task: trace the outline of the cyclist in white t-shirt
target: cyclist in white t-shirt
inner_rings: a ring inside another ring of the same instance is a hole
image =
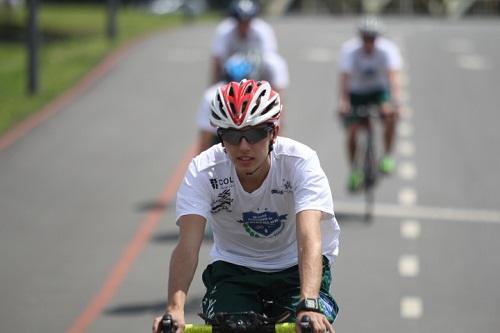
[[[331,267],[338,252],[340,229],[335,217],[332,196],[328,180],[320,165],[316,152],[307,146],[291,139],[277,136],[282,108],[279,96],[266,81],[243,80],[239,82],[231,82],[219,88],[212,102],[211,122],[217,127],[221,143],[213,146],[193,159],[177,194],[176,213],[180,234],[178,243],[171,256],[166,311],[181,328],[185,325],[184,311],[188,290],[197,267],[200,247],[202,243],[207,222],[212,226],[214,242],[210,254],[212,260],[201,275],[207,290],[202,303],[203,316],[209,321],[218,313],[252,311],[289,322],[298,322],[305,316],[309,316],[316,332],[334,332],[332,325],[338,311],[338,306],[330,293]],[[157,333],[161,317],[156,317],[152,332]]]
[[[276,91],[282,96],[289,83],[289,77],[287,63],[275,53],[264,58],[260,53],[253,53],[245,54],[237,53],[233,55],[225,62],[223,70],[223,79],[209,87],[204,93],[203,97],[198,110],[197,120],[197,124],[199,132],[198,139],[198,153],[208,148],[219,141],[216,131],[216,127],[210,123],[210,106],[217,89],[226,83],[231,81],[235,81],[239,82],[243,79],[264,80],[269,82]]]
[[[215,83],[219,81],[223,73],[223,65],[230,56],[236,53],[245,53],[255,51],[262,53],[264,55],[275,53],[278,51],[276,37],[273,28],[261,18],[257,17],[259,10],[258,4],[252,0],[234,0],[230,5],[230,16],[221,22],[216,28],[215,35],[213,40],[211,53],[212,57],[212,74],[211,82]]]
[[[356,169],[353,162],[356,155],[356,134],[361,125],[357,121],[356,116],[351,112],[354,107],[361,105],[379,104],[384,126],[383,140],[384,144],[384,155],[379,164],[380,171],[388,175],[395,169],[395,162],[391,156],[395,134],[396,123],[401,109],[400,98],[400,72],[402,65],[402,58],[398,46],[390,40],[381,36],[382,30],[382,23],[377,17],[364,17],[358,27],[359,38],[349,40],[342,45],[340,61],[340,90],[338,111],[343,118],[347,128],[347,147],[349,160],[352,166],[348,181],[348,186],[351,191],[355,191],[360,188],[363,181],[361,170]]]

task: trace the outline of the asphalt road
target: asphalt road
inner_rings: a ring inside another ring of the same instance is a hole
[[[376,216],[370,224],[362,220],[363,200],[346,192],[344,183],[347,173],[341,128],[333,115],[337,92],[337,58],[340,43],[353,34],[356,19],[328,17],[289,17],[270,20],[277,32],[280,50],[289,63],[291,84],[284,98],[286,109],[286,133],[316,149],[332,186],[337,215],[342,227],[341,253],[334,265],[333,292],[342,308],[336,326],[337,332],[496,332],[500,326],[500,260],[496,257],[500,250],[500,165],[497,103],[500,71],[500,22],[489,20],[450,21],[419,19],[387,19],[388,35],[400,43],[405,61],[404,86],[406,110],[399,127],[396,153],[398,172],[383,181],[377,192]],[[208,52],[214,25],[192,25],[155,35],[134,46],[93,85],[36,128],[0,152],[0,332],[149,332],[152,318],[164,310],[169,253],[175,244],[177,228],[171,203],[179,173],[196,138],[195,120],[197,107],[208,81]],[[189,321],[196,321],[203,288],[198,274],[192,285],[187,312]],[[206,261],[210,243],[207,239],[201,254],[199,274]]]

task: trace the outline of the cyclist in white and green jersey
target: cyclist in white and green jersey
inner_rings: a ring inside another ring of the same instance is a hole
[[[338,307],[330,292],[331,267],[338,253],[340,228],[335,217],[332,196],[328,180],[320,165],[316,152],[302,143],[277,135],[282,107],[279,96],[266,81],[243,80],[239,82],[231,82],[219,88],[212,102],[210,120],[217,127],[221,143],[213,146],[193,159],[177,194],[176,212],[180,233],[179,241],[171,256],[166,313],[170,314],[181,330],[185,324],[184,311],[188,290],[197,267],[199,250],[203,240],[205,227],[208,221],[212,229],[214,242],[211,251],[211,262],[204,271],[202,277],[207,290],[202,303],[203,315],[209,319],[222,312],[245,312],[252,311],[272,317],[280,317],[287,322],[299,322],[305,316],[310,317],[315,332],[334,332],[332,324],[337,315]],[[161,316],[154,320],[153,332],[157,333]]]
[[[385,174],[391,173],[395,167],[395,162],[391,156],[395,135],[396,122],[401,109],[400,98],[400,71],[402,67],[402,58],[398,46],[392,41],[381,36],[382,30],[382,24],[377,17],[365,17],[358,27],[358,38],[354,38],[345,42],[342,46],[339,66],[341,72],[339,85],[340,89],[338,110],[341,116],[345,118],[347,127],[347,147],[349,160],[352,167],[348,180],[348,187],[352,192],[360,188],[363,180],[361,170],[357,170],[353,163],[356,155],[356,137],[359,126],[356,121],[356,117],[350,114],[354,106],[375,104],[379,105],[384,125],[384,155],[379,164],[379,169]]]

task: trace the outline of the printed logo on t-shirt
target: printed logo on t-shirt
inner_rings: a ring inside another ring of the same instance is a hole
[[[267,211],[258,213],[254,212],[244,212],[242,216],[242,220],[237,221],[243,224],[243,226],[249,235],[256,238],[264,237],[266,238],[276,236],[281,233],[284,227],[287,216],[288,214],[280,215],[276,212],[270,212]]]
[[[227,177],[225,178],[211,178],[210,181],[211,185],[214,190],[219,189],[219,187],[224,188],[230,187],[228,186],[234,184],[232,177]]]
[[[230,190],[229,188],[222,191],[218,194],[217,198],[213,203],[212,201],[211,209],[211,213],[215,214],[223,210],[225,210],[229,212],[231,212],[230,206],[233,201],[230,194]]]
[[[286,193],[291,193],[293,192],[291,183],[289,180],[283,179],[282,180],[283,185],[273,189],[271,189],[271,193],[274,194],[278,194],[282,195]]]

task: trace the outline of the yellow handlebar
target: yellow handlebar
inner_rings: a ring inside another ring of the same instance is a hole
[[[211,325],[203,324],[186,324],[185,328],[184,333],[212,333],[212,327]],[[275,332],[278,333],[294,333],[295,331],[295,323],[281,323],[275,325]]]

